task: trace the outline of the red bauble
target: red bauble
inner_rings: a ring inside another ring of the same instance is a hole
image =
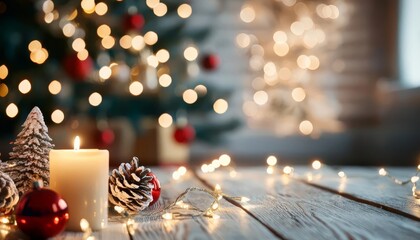
[[[184,144],[189,143],[195,139],[195,130],[191,125],[187,125],[183,127],[179,127],[175,129],[174,136],[175,140],[179,143],[183,143]]]
[[[124,27],[126,30],[127,31],[134,30],[138,31],[142,29],[144,25],[145,21],[144,17],[140,14],[129,14],[124,17]]]
[[[49,189],[41,188],[38,187],[22,196],[15,210],[17,224],[20,230],[21,230],[26,234],[35,239],[44,239],[55,236],[64,230],[66,224],[69,218],[67,203],[55,192]]]
[[[98,130],[97,140],[99,145],[103,147],[109,146],[114,143],[115,137],[114,131],[112,129],[108,128],[103,130]]]
[[[161,190],[160,182],[159,181],[154,173],[150,172],[149,174],[148,172],[148,176],[152,176],[153,177],[151,181],[152,182],[154,186],[152,190],[152,197],[153,199],[150,205],[152,205],[157,202],[160,196]]]
[[[204,69],[209,70],[214,70],[219,66],[220,60],[218,56],[213,54],[209,54],[205,56],[204,56],[202,60],[202,65]]]
[[[74,80],[79,81],[86,79],[88,77],[90,73],[93,69],[93,63],[94,65],[92,58],[89,56],[84,60],[83,61],[78,58],[76,53],[71,55],[67,56],[65,60],[64,61],[64,67],[68,75],[74,79]]]

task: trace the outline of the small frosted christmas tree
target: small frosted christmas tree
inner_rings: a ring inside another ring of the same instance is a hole
[[[21,132],[17,135],[17,139],[12,144],[14,145],[13,150],[10,154],[10,159],[7,163],[7,167],[4,170],[5,173],[9,174],[15,183],[20,195],[32,189],[32,183],[37,180],[42,179],[44,186],[49,186],[49,150],[55,146],[48,134],[48,129],[44,121],[43,115],[38,107],[34,107],[30,113],[22,126],[23,128]]]

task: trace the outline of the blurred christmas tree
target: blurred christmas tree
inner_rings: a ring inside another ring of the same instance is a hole
[[[194,121],[195,116],[223,114],[228,108],[227,99],[230,95],[231,89],[221,89],[198,77],[200,71],[215,71],[220,63],[216,52],[200,52],[200,45],[212,31],[211,24],[193,28],[188,26],[188,19],[192,14],[192,7],[188,1],[172,0],[163,1],[155,0],[114,0],[106,1],[84,0],[80,1],[50,0],[0,0],[0,98],[2,133],[12,133],[34,105],[39,105],[46,117],[47,124],[62,124],[87,118],[97,122],[98,130],[102,131],[103,141],[112,141],[113,132],[106,128],[110,119],[121,117],[128,118],[137,132],[141,134],[142,126],[138,123],[146,119],[159,123],[161,127],[177,126],[174,136],[177,141],[186,142],[193,140],[194,134],[198,139],[217,140],[220,133],[235,128],[240,122],[236,119],[230,119],[224,122],[209,122]]]
[[[321,131],[336,131],[341,129],[341,125],[337,120],[337,115],[340,110],[333,90],[326,87],[335,81],[333,72],[342,71],[344,63],[336,55],[336,49],[340,46],[342,38],[339,30],[347,25],[348,20],[349,3],[342,0],[269,0],[263,1],[255,0],[245,2],[240,12],[240,19],[249,26],[250,31],[238,34],[236,39],[237,45],[249,54],[249,65],[253,78],[243,109],[252,125],[269,129],[281,134],[299,134],[318,136]]]

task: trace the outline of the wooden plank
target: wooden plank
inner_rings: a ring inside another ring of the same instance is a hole
[[[257,167],[253,168],[237,168],[237,177],[231,178],[227,172],[219,171],[209,174],[197,173],[199,177],[213,186],[218,182],[226,194],[237,195],[244,195],[252,200],[248,203],[240,205],[251,214],[255,216],[265,224],[278,231],[281,236],[288,239],[306,239],[310,238],[319,239],[417,239],[420,233],[420,223],[381,209],[347,199],[337,194],[333,194],[313,187],[285,175],[267,175],[265,167]]]
[[[338,192],[348,194],[357,198],[367,200],[388,208],[391,211],[400,211],[412,216],[416,219],[420,219],[420,210],[419,199],[415,199],[412,195],[411,186],[413,185],[409,184],[403,186],[395,184],[387,177],[382,177],[378,175],[378,168],[354,167],[346,167],[342,169],[347,175],[347,179],[340,179],[337,175],[338,170],[336,171],[326,168],[321,169],[317,171],[313,170],[311,171],[306,168],[296,168],[296,171],[306,179],[309,183],[314,184],[331,189]],[[393,168],[387,169],[391,174],[401,179],[408,179],[415,174],[415,167],[413,168]],[[307,174],[304,173],[313,173],[312,181],[308,181]]]
[[[131,238],[136,239],[241,239],[245,238],[260,239],[275,238],[275,236],[254,219],[248,215],[242,210],[222,199],[220,202],[220,207],[217,214],[220,215],[220,219],[210,219],[202,217],[189,218],[181,220],[162,220],[161,215],[158,211],[171,201],[175,200],[178,195],[183,192],[189,187],[199,187],[204,188],[206,187],[189,172],[180,179],[176,181],[171,179],[172,173],[171,169],[152,169],[159,179],[162,187],[161,197],[154,207],[141,213],[135,217],[136,225],[135,231]],[[153,216],[146,216],[153,212],[157,213]],[[198,199],[198,201],[205,201],[205,199]]]

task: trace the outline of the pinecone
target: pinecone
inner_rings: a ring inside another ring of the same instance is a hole
[[[3,215],[7,215],[13,208],[17,203],[19,199],[19,194],[17,189],[13,181],[10,177],[10,176],[2,172],[0,172],[0,216]]]
[[[109,179],[109,199],[110,203],[123,208],[130,214],[135,214],[144,209],[148,206],[152,200],[152,189],[154,185],[151,181],[153,177],[148,175],[151,171],[150,169],[139,165],[139,160],[137,157],[133,157],[131,163],[122,163],[118,169],[114,169]]]

